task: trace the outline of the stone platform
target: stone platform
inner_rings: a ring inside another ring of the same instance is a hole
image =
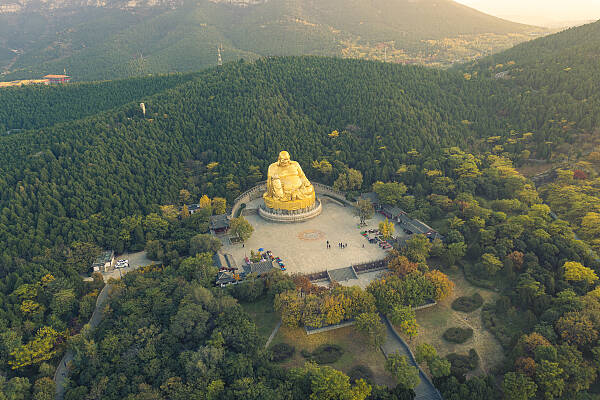
[[[354,215],[354,209],[350,206],[345,207],[333,202],[322,201],[322,211],[320,215],[305,221],[296,223],[279,223],[265,219],[256,213],[250,213],[251,210],[256,210],[263,202],[262,198],[258,198],[248,203],[244,213],[246,218],[254,228],[252,236],[246,241],[244,247],[242,243],[234,244],[225,243],[222,251],[233,255],[240,266],[245,256],[249,257],[252,250],[256,251],[260,248],[272,251],[274,256],[281,257],[289,274],[300,273],[306,274],[347,267],[384,258],[388,254],[377,245],[369,243],[359,232],[366,229],[375,229],[384,218],[380,214],[376,214],[368,223],[367,227],[358,227],[359,218]],[[338,246],[339,242],[348,244],[343,249]],[[328,240],[331,247],[326,246]],[[360,281],[364,275],[359,275]]]
[[[304,209],[290,211],[286,210],[279,210],[268,208],[265,204],[258,207],[258,214],[263,218],[270,221],[284,223],[291,223],[307,221],[321,214],[322,210],[322,202],[317,198],[312,206]]]

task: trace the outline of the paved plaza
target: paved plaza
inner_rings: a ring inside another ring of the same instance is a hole
[[[288,224],[267,221],[258,215],[249,215],[245,218],[254,226],[254,232],[243,248],[241,244],[227,245],[222,249],[222,253],[229,253],[233,255],[238,265],[242,264],[244,257],[249,256],[252,249],[256,251],[260,248],[272,251],[274,256],[281,258],[285,264],[288,273],[310,273],[341,268],[384,258],[387,253],[376,244],[371,244],[359,234],[362,230],[378,228],[379,222],[383,221],[383,217],[377,213],[369,222],[367,227],[358,228],[359,218],[354,215],[352,207],[339,205],[329,202],[324,204],[322,214],[308,221]],[[342,249],[338,247],[339,242],[347,244],[346,248]],[[331,248],[327,248],[326,242],[329,241]]]

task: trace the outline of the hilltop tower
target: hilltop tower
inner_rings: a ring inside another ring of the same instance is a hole
[[[217,56],[217,64],[218,66],[222,66],[223,65],[221,52],[222,50],[222,45],[217,46],[217,48],[218,53]]]

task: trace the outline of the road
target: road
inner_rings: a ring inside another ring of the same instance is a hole
[[[145,252],[125,254],[116,259],[128,259],[130,266],[126,268],[112,271],[108,273],[103,274],[104,281],[107,282],[110,278],[119,279],[125,274],[144,266],[152,264],[152,261],[147,258]],[[56,387],[56,400],[62,400],[64,395],[66,380],[68,376],[68,368],[73,359],[73,355],[71,350],[67,350],[59,364],[55,373],[54,380]],[[103,318],[104,307],[108,299],[109,292],[112,286],[111,284],[107,283],[99,294],[97,299],[96,306],[88,323],[90,329],[94,329],[99,325]],[[92,278],[86,278],[89,280]]]
[[[69,349],[65,354],[59,364],[55,373],[54,379],[56,386],[56,399],[61,400],[63,399],[65,387],[65,382],[68,375],[68,366],[73,359],[73,352]],[[95,309],[88,323],[90,329],[95,329],[103,319],[103,313],[108,297],[109,292],[112,286],[111,284],[106,284],[98,295]]]
[[[419,368],[420,384],[415,389],[416,396],[414,400],[441,400],[443,399],[441,395],[418,365],[408,346],[398,334],[392,326],[387,317],[383,317],[383,321],[387,328],[387,335],[386,342],[381,347],[386,358],[393,353],[399,353],[399,354],[407,357],[409,363]]]

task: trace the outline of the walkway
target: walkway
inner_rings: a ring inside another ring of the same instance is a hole
[[[282,324],[282,321],[280,320],[270,335],[266,343],[265,344],[264,348],[267,349],[277,333]]]
[[[73,352],[69,349],[65,354],[59,364],[55,373],[54,379],[56,386],[56,400],[62,400],[64,395],[65,385],[65,381],[68,375],[68,365],[73,359]],[[95,309],[88,323],[90,329],[95,329],[103,319],[103,315],[104,307],[108,299],[108,293],[113,285],[110,284],[106,284],[98,295]]]
[[[395,330],[392,326],[388,318],[384,316],[383,321],[387,328],[387,335],[386,342],[381,347],[382,350],[386,358],[391,354],[396,352],[407,357],[409,363],[419,368],[419,373],[421,382],[415,389],[416,395],[415,400],[443,400],[441,395],[418,365],[413,355],[408,346]]]

